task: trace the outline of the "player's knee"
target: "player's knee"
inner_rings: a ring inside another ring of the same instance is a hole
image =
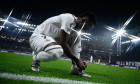
[[[63,53],[63,49],[61,48],[57,49],[54,49],[52,53],[53,53],[52,56],[54,60],[55,60],[59,59],[62,55]]]
[[[53,60],[56,60],[60,58],[63,53],[63,50],[61,46],[59,45],[52,45],[54,46],[50,46],[46,48],[45,47],[45,52],[47,52],[49,54],[51,58],[49,59]]]

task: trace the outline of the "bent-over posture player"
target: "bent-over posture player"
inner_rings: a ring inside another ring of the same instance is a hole
[[[39,71],[40,67],[40,62],[43,61],[47,62],[50,61],[56,60],[61,57],[61,56],[63,53],[67,56],[72,60],[72,66],[70,74],[75,75],[87,77],[92,77],[81,70],[84,70],[86,68],[86,64],[81,61],[80,59],[81,43],[81,39],[80,34],[77,39],[77,32],[79,29],[80,31],[84,23],[84,26],[82,30],[82,32],[94,27],[96,22],[96,19],[94,15],[90,12],[86,12],[81,14],[80,15],[79,17],[74,16],[74,15],[69,13],[65,13],[49,18],[46,20],[35,29],[29,40],[31,48],[36,52],[38,52],[38,53],[34,55],[32,60],[31,69],[33,71]],[[75,29],[76,31],[74,31]]]

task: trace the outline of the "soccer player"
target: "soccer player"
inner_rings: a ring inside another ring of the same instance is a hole
[[[33,57],[31,66],[31,70],[34,71],[39,71],[40,67],[40,62],[43,61],[45,62],[52,61],[59,59],[63,53],[67,56],[72,60],[72,65],[70,74],[75,75],[87,77],[92,77],[81,70],[84,70],[86,68],[86,64],[81,61],[80,59],[81,43],[81,39],[80,34],[77,39],[77,35],[78,35],[76,31],[81,30],[82,26],[84,25],[82,32],[94,27],[96,23],[96,19],[94,14],[90,12],[84,12],[86,13],[81,13],[79,17],[74,16],[74,15],[69,13],[65,13],[49,18],[46,20],[35,29],[29,40],[31,48],[36,52],[38,52]]]

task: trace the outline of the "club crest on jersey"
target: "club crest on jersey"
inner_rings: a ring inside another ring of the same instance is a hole
[[[50,41],[50,39],[46,38],[46,41]]]
[[[77,25],[75,23],[71,23],[70,26],[70,28],[73,28]]]

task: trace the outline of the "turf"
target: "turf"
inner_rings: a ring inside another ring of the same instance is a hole
[[[140,70],[136,69],[125,68],[121,67],[117,67],[105,65],[94,64],[88,63],[88,68],[84,71],[87,73],[91,75],[93,77],[91,78],[86,78],[73,75],[71,75],[69,74],[71,66],[71,61],[63,60],[59,60],[48,62],[41,62],[41,68],[39,72],[34,72],[30,70],[31,63],[32,59],[32,56],[27,55],[23,55],[11,53],[0,52],[0,72],[5,72],[17,74],[22,74],[36,76],[49,77],[53,77],[66,79],[82,81],[86,81],[93,82],[111,84],[140,84]],[[19,84],[20,81],[20,84],[43,84],[45,83],[31,81],[27,81],[21,80],[23,81],[0,78],[0,84],[11,84],[16,83],[14,84]]]

